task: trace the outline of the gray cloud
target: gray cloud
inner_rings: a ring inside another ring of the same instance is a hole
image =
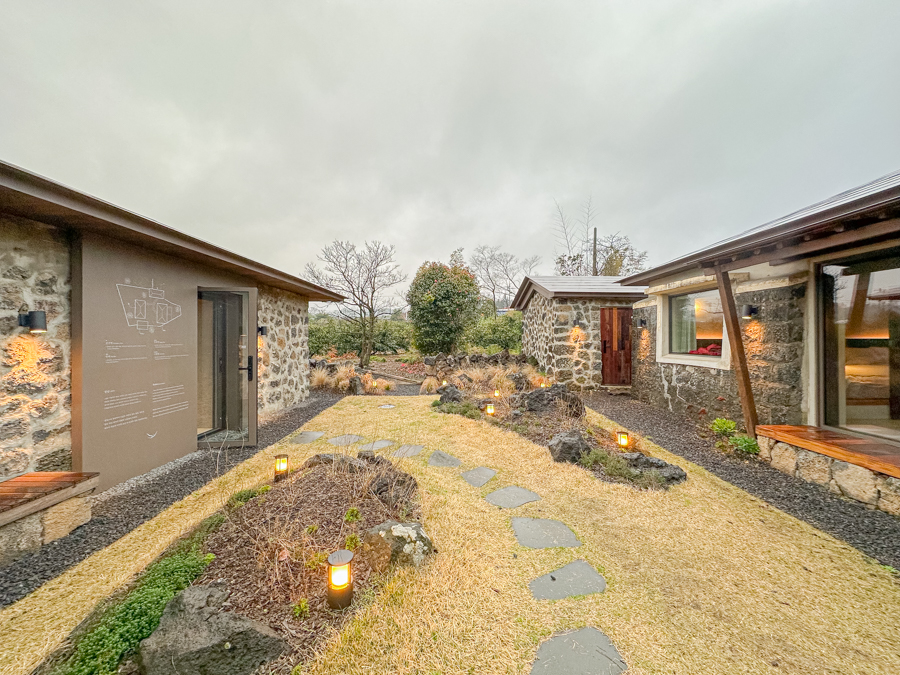
[[[454,248],[500,243],[518,255],[540,254],[551,269],[553,199],[574,211],[592,193],[601,229],[626,233],[658,263],[900,168],[900,93],[898,89],[900,4],[893,0],[855,2],[685,0],[681,2],[361,2],[324,3],[0,2],[0,157],[273,266],[298,274],[322,245],[335,238],[373,239],[396,244],[400,261],[409,272],[426,259],[446,259]]]

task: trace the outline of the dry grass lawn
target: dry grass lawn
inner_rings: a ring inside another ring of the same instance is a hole
[[[426,452],[401,462],[420,481],[425,526],[440,551],[422,571],[400,570],[303,672],[313,675],[369,674],[476,674],[527,673],[539,641],[553,632],[592,624],[609,635],[630,665],[629,673],[729,674],[733,673],[900,674],[900,586],[892,575],[850,547],[778,511],[648,442],[645,449],[688,470],[689,480],[667,492],[640,492],[624,485],[599,482],[580,467],[552,463],[546,449],[486,423],[430,411],[430,398],[350,397],[313,419],[304,428],[326,432],[325,438],[346,433],[426,445]],[[0,673],[25,673],[66,636],[96,603],[140,568],[180,532],[215,510],[233,491],[268,478],[273,453],[287,449],[295,463],[316,452],[335,450],[322,440],[309,445],[281,444],[254,458],[0,614]],[[532,600],[527,581],[578,558],[585,558],[606,576],[609,586],[604,594],[552,602]],[[509,523],[512,515],[562,519],[585,543],[578,549],[530,550],[517,545]],[[511,511],[496,509],[480,497],[509,483],[535,490],[543,499]],[[482,464],[499,471],[483,489],[471,488],[458,473]],[[429,451],[442,449],[464,461],[459,469],[427,467]],[[395,409],[378,408],[389,401]]]

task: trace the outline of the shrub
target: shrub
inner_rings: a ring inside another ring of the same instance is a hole
[[[330,352],[334,354],[360,353],[362,345],[362,335],[359,324],[331,316],[316,316],[309,321],[309,350],[312,355],[328,356]],[[380,319],[376,321],[373,347],[374,351],[396,353],[410,348],[412,337],[412,325],[406,321]]]
[[[755,438],[745,435],[736,435],[730,438],[730,442],[733,448],[739,452],[746,454],[758,455],[760,450],[759,446]]]
[[[736,430],[736,422],[722,418],[717,418],[710,424],[710,429],[718,436],[722,438],[729,438],[733,436]]]
[[[318,525],[312,524],[308,525],[305,529],[305,533],[310,536],[315,535],[318,531]]]
[[[481,419],[482,416],[480,411],[476,405],[470,401],[466,400],[461,403],[449,402],[444,404],[440,404],[436,409],[442,413],[453,414],[458,414],[471,419]]]
[[[479,347],[485,349],[489,355],[504,350],[515,350],[521,348],[522,328],[522,313],[515,311],[511,311],[502,316],[486,316],[481,318],[467,329],[464,336],[465,343],[471,347]]]
[[[359,509],[355,507],[352,507],[345,512],[344,521],[347,523],[352,523],[357,522],[361,519],[361,515]]]
[[[419,268],[407,294],[407,300],[410,306],[409,316],[413,326],[413,344],[420,351],[426,353],[453,352],[460,341],[465,330],[475,320],[475,311],[479,298],[479,287],[474,274],[457,260],[452,266],[436,262],[426,262]]]

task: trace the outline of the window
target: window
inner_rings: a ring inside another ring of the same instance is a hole
[[[718,290],[711,290],[670,297],[669,302],[670,353],[721,357],[723,336],[723,311]]]

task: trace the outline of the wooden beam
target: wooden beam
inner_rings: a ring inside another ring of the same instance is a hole
[[[749,435],[754,436],[758,420],[749,374],[744,347],[740,322],[728,273],[717,267],[715,271],[718,287],[723,306],[725,323],[730,345],[732,362],[736,374],[738,389],[741,401],[745,429]]]

